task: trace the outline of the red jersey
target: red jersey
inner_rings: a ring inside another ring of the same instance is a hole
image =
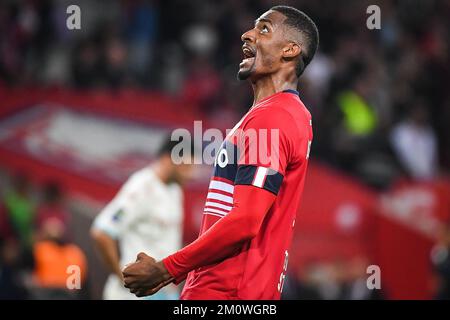
[[[198,268],[189,273],[181,298],[186,299],[280,299],[288,262],[288,252],[292,238],[296,215],[298,211],[303,190],[311,142],[313,137],[311,115],[301,101],[296,91],[288,90],[273,95],[261,101],[253,107],[249,111],[228,135],[217,156],[205,206],[200,235],[229,213],[233,207],[233,193],[236,185],[249,185],[266,190],[277,195],[275,201],[267,213],[256,237],[241,246],[238,252],[218,263]]]

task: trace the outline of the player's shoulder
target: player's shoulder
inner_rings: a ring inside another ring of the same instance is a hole
[[[182,190],[181,186],[177,183],[171,183],[167,185],[162,182],[151,167],[146,167],[137,171],[130,176],[126,184],[128,185],[128,190],[131,192],[139,192],[139,194],[147,199],[162,193],[169,192],[173,198],[177,198],[181,196]]]
[[[137,182],[144,181],[149,179],[153,179],[154,176],[153,171],[149,166],[142,168],[132,173],[129,177],[128,181],[133,182]]]
[[[310,112],[301,99],[298,92],[295,94],[291,93],[287,93],[283,94],[281,101],[276,104],[276,108],[284,110],[290,114],[292,120],[301,131],[303,132],[305,128],[309,128],[312,124],[312,117]]]
[[[291,92],[285,92],[276,100],[273,103],[274,108],[284,110],[292,116],[293,118],[300,117],[308,119],[311,119],[311,115],[309,111],[302,101],[298,92],[293,90],[288,90]]]
[[[172,195],[173,198],[174,196],[174,199],[181,200],[179,199],[183,198],[183,192],[182,188],[179,183],[173,182],[168,186],[168,187]]]
[[[251,112],[247,120],[247,125],[274,128],[278,128],[281,130],[294,130],[300,126],[311,123],[311,115],[308,110],[297,95],[293,93],[283,93],[278,94],[274,97],[266,102],[254,108]]]
[[[150,167],[145,167],[143,168],[138,170],[131,174],[127,180],[124,185],[124,189],[128,191],[134,191],[142,189],[145,185],[149,184],[153,184],[156,178],[156,177],[153,171]]]

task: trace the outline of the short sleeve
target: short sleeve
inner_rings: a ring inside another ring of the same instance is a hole
[[[106,205],[106,206],[95,219],[93,224],[93,228],[103,231],[113,238],[118,239],[128,227],[131,224],[137,219],[139,215],[138,182],[131,178],[122,188],[111,202]]]

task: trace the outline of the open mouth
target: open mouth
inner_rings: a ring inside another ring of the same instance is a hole
[[[242,47],[243,57],[243,62],[247,62],[251,60],[252,59],[254,59],[256,55],[253,49],[247,45],[245,45]]]

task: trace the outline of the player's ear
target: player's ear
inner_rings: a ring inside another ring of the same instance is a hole
[[[283,58],[287,60],[291,60],[301,54],[301,46],[298,44],[294,42],[289,42],[283,49]]]

